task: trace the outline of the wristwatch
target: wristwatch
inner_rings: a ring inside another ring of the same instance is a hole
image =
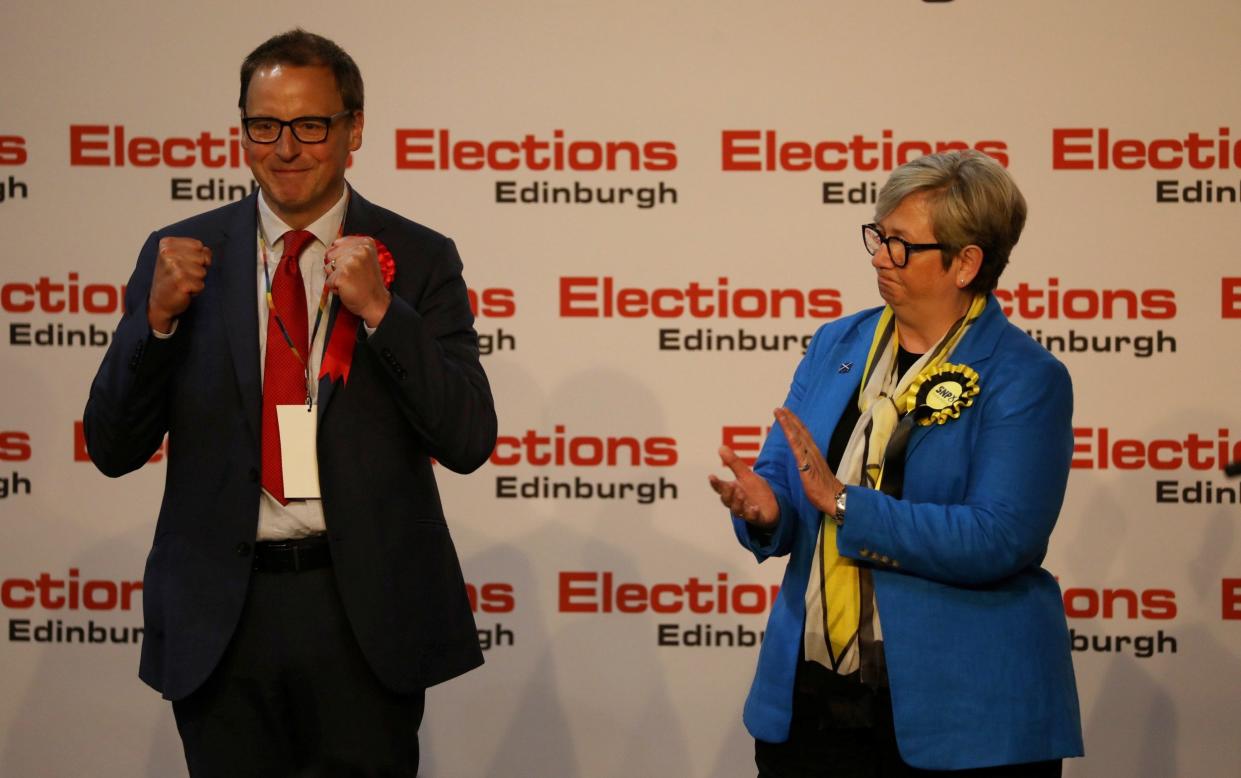
[[[842,486],[835,496],[835,513],[833,519],[837,526],[842,526],[844,522],[846,507],[846,498],[847,494],[845,486]]]

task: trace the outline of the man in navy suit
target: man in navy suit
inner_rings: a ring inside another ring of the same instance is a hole
[[[167,482],[144,578],[145,633],[139,676],[171,700],[192,776],[416,775],[424,689],[481,665],[482,657],[463,579],[435,485],[431,458],[453,471],[470,472],[485,462],[495,443],[496,421],[490,389],[481,364],[460,260],[452,240],[364,200],[344,181],[348,159],[361,145],[364,119],[362,79],[350,55],[325,38],[296,29],[263,42],[242,64],[240,99],[246,153],[262,193],[154,232],[143,247],[128,286],[125,312],[93,384],[84,417],[88,450],[101,472],[116,477],[142,466],[168,434]]]

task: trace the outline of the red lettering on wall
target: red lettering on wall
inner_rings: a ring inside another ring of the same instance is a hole
[[[120,167],[124,166],[185,168],[197,164],[209,168],[239,168],[246,164],[238,127],[230,127],[225,138],[205,130],[196,136],[160,138],[141,136],[128,137],[125,125],[75,124],[69,127],[69,160],[71,166],[83,166]]]
[[[1049,319],[1129,319],[1163,320],[1174,318],[1177,312],[1174,291],[1169,289],[1118,289],[1060,288],[1060,279],[1053,277],[1044,285],[1032,285],[1024,281],[1012,288],[1001,288],[994,291],[1006,316],[1030,320]]]
[[[1175,618],[1177,611],[1175,591],[1167,589],[1157,589],[1137,590],[1122,588],[1095,589],[1082,587],[1064,589],[1063,600],[1066,616],[1070,618],[1094,618],[1111,619],[1115,618],[1159,620],[1169,620]]]
[[[58,281],[44,275],[32,282],[15,281],[0,284],[0,309],[8,313],[28,313],[36,310],[43,313],[85,313],[105,315],[115,315],[123,310],[125,287],[108,284],[92,283],[81,283],[78,272],[68,272],[66,281]]]
[[[1148,168],[1159,170],[1178,170],[1186,167],[1196,170],[1227,170],[1241,167],[1241,141],[1232,141],[1229,127],[1220,127],[1214,136],[1193,131],[1180,138],[1160,138],[1149,140],[1126,138],[1112,140],[1110,128],[1058,128],[1052,130],[1052,167],[1056,170],[1106,170],[1110,168],[1133,170]]]
[[[733,129],[721,131],[721,170],[726,171],[783,171],[794,172],[810,170],[829,172],[848,170],[889,172],[911,160],[928,154],[973,148],[991,156],[1004,166],[1008,165],[1007,143],[997,140],[980,140],[971,144],[958,139],[933,141],[895,139],[893,130],[883,129],[880,139],[873,139],[861,134],[855,134],[849,139],[826,139],[813,142],[781,139],[776,130]]]
[[[598,277],[560,277],[559,315],[566,318],[680,318],[802,318],[829,319],[839,317],[843,311],[839,290],[819,288],[807,290],[796,288],[732,288],[728,277],[719,277],[714,284],[691,281],[682,287],[661,287],[652,289],[620,286],[612,276]]]
[[[509,466],[521,464],[540,466],[575,466],[584,467],[607,466],[639,466],[666,467],[675,465],[678,461],[677,442],[675,438],[662,436],[649,437],[576,435],[567,433],[565,425],[555,425],[550,435],[530,428],[521,435],[499,435],[490,459],[492,465]]]
[[[467,583],[466,588],[472,612],[476,613],[480,611],[487,613],[511,613],[515,608],[514,588],[512,584],[506,583],[489,582],[479,585]]]
[[[1231,442],[1229,428],[1219,428],[1215,436],[1191,432],[1180,438],[1158,438],[1147,440],[1113,437],[1109,428],[1075,427],[1072,467],[1076,469],[1106,469],[1135,470],[1145,468],[1156,470],[1174,470],[1186,467],[1195,470],[1218,470],[1228,463],[1241,458],[1241,441]]]
[[[750,583],[731,583],[726,572],[717,573],[714,581],[693,576],[682,582],[660,582],[649,585],[637,582],[616,582],[613,572],[577,571],[562,571],[559,576],[559,611],[563,613],[645,613],[725,613],[758,614],[769,610],[779,593],[779,586]]]
[[[1241,318],[1241,277],[1226,277],[1221,279],[1221,316],[1225,319],[1234,319]]]
[[[1224,578],[1221,582],[1222,614],[1222,618],[1226,620],[1241,620],[1241,578]]]
[[[32,455],[32,450],[29,433],[16,431],[0,431],[0,461],[11,462],[21,462],[28,461]]]
[[[38,607],[50,610],[79,610],[132,610],[136,603],[136,595],[143,590],[142,581],[118,581],[102,579],[79,580],[80,572],[78,568],[70,568],[66,578],[53,577],[49,572],[42,572],[34,579],[10,578],[0,581],[0,603],[4,608],[20,610]]]
[[[0,165],[7,166],[17,166],[27,163],[28,155],[25,145],[25,140],[22,136],[0,135]]]
[[[415,128],[395,130],[395,165],[397,169],[416,170],[508,171],[521,169],[535,171],[664,171],[676,169],[678,163],[675,142],[660,140],[651,141],[574,139],[566,138],[565,130],[557,129],[548,139],[529,132],[519,140],[503,139],[488,141],[454,138],[448,129]]]
[[[503,288],[489,288],[480,290],[467,289],[471,309],[476,317],[487,318],[510,318],[516,313],[515,290]]]
[[[722,445],[729,447],[743,461],[752,467],[760,451],[765,434],[770,432],[771,426],[763,427],[754,425],[752,426],[723,426],[722,431]]]

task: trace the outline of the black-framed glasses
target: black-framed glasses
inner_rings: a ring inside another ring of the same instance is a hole
[[[864,245],[871,256],[875,255],[881,246],[885,246],[893,264],[899,268],[903,268],[907,263],[909,256],[917,252],[936,249],[943,250],[947,248],[944,244],[936,243],[913,244],[894,236],[884,236],[877,224],[872,223],[862,225],[862,230]]]
[[[353,113],[353,110],[346,109],[330,116],[302,116],[287,121],[271,117],[242,117],[242,123],[249,141],[262,144],[272,144],[278,141],[285,127],[289,128],[296,140],[304,144],[316,144],[326,141],[331,124],[337,119]]]

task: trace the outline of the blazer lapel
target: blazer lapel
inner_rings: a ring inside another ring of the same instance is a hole
[[[255,195],[251,195],[239,203],[231,221],[224,227],[224,244],[222,254],[216,261],[222,293],[220,297],[221,313],[242,401],[242,412],[250,428],[254,445],[258,449],[260,437],[261,389],[259,365],[256,262],[257,211]]]
[[[980,374],[979,384],[985,392],[986,380],[985,363],[994,352],[999,337],[1007,325],[1007,319],[1003,314],[995,297],[991,295],[983,312],[962,339],[948,361],[954,364],[963,364],[972,368]],[[916,426],[911,433],[906,450],[906,460],[910,457],[921,442],[932,430],[942,425]],[[955,421],[949,420],[946,425],[951,425]]]
[[[803,420],[822,452],[826,456],[833,432],[848,403],[856,399],[878,315],[882,309],[876,309],[875,315],[864,317],[854,329],[839,341],[817,366],[815,380],[805,396],[811,397],[826,391],[823,402],[816,402],[809,410],[814,416]]]
[[[327,408],[331,402],[338,382],[324,375],[319,380],[317,421],[321,430],[322,421]],[[324,339],[324,350],[320,357],[321,363],[326,353],[326,348],[334,329],[340,306],[339,298],[333,296],[329,312],[327,327]]]
[[[349,201],[342,231],[342,235],[359,235],[376,237],[383,231],[383,226],[376,216],[376,211],[373,206],[349,187]],[[336,393],[341,382],[332,380],[325,376],[319,379],[318,406],[318,419],[321,429],[324,416]],[[320,354],[322,359],[333,334],[341,307],[340,299],[334,295],[331,301],[327,326],[323,343],[324,352]],[[357,344],[355,340],[353,347],[356,354]]]

